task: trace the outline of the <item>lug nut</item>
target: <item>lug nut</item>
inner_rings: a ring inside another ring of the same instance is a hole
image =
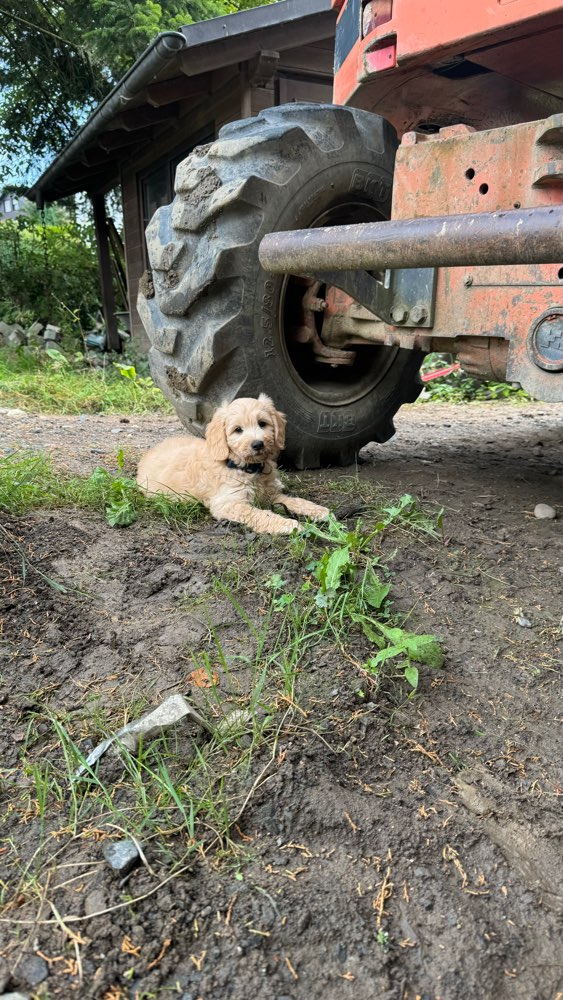
[[[424,307],[416,306],[411,310],[410,317],[412,322],[416,324],[420,324],[424,322],[427,318],[427,311]]]
[[[393,323],[397,324],[401,324],[405,322],[408,318],[409,314],[407,309],[403,306],[395,306],[391,311],[391,316]]]
[[[322,312],[326,310],[328,304],[326,301],[319,298],[312,298],[308,306],[309,309],[314,312]]]

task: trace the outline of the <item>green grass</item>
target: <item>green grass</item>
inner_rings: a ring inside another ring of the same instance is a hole
[[[32,412],[52,414],[115,413],[141,414],[146,413],[173,413],[172,408],[150,378],[139,376],[131,366],[125,369],[135,374],[123,376],[118,367],[111,365],[103,369],[92,369],[81,359],[71,361],[59,352],[27,352],[23,350],[13,351],[2,349],[0,353],[0,406],[25,409]]]
[[[305,524],[292,539],[266,539],[251,544],[237,559],[237,572],[225,565],[223,578],[213,580],[207,595],[208,602],[224,601],[233,611],[227,634],[209,616],[207,638],[192,653],[192,665],[209,684],[194,686],[191,698],[216,731],[212,738],[183,725],[164,730],[160,737],[140,744],[134,753],[120,744],[78,779],[74,776],[92,745],[151,708],[149,700],[130,697],[108,711],[94,694],[90,702],[70,711],[52,712],[46,703],[30,720],[19,763],[26,785],[15,784],[11,806],[37,825],[40,844],[33,873],[24,869],[15,893],[31,894],[40,883],[53,833],[71,838],[102,828],[107,836],[131,836],[150,848],[151,864],[174,872],[194,855],[208,855],[240,868],[248,852],[237,836],[236,824],[277,757],[279,733],[311,731],[336,738],[333,706],[323,708],[320,687],[308,668],[319,658],[337,662],[359,704],[379,698],[383,690],[399,700],[416,695],[421,671],[440,667],[443,658],[435,636],[406,631],[405,618],[394,611],[390,593],[392,577],[382,554],[382,539],[397,528],[438,540],[440,536],[442,511],[422,510],[410,494],[392,502],[366,494],[367,516],[351,528],[333,518],[321,524]],[[88,478],[56,473],[46,456],[15,455],[0,460],[0,507],[15,516],[35,509],[69,506],[105,512],[111,525],[125,525],[140,517],[159,517],[177,524],[200,515],[202,506],[144,496],[123,472],[123,457],[118,455],[118,475],[98,469]],[[226,725],[226,700],[236,713]],[[238,656],[228,641],[237,635]]]
[[[310,727],[329,734],[331,725],[323,716],[316,688],[314,714],[307,699],[308,667],[318,657],[337,655],[348,668],[350,681],[359,701],[379,695],[385,680],[392,685],[401,701],[414,695],[419,684],[419,669],[441,667],[442,655],[435,637],[409,632],[391,607],[389,574],[376,546],[395,517],[398,504],[392,505],[367,529],[359,520],[351,530],[334,519],[323,525],[305,525],[302,537],[293,539],[278,571],[258,580],[262,599],[259,609],[253,599],[249,610],[223,580],[216,580],[209,596],[225,598],[234,611],[237,632],[246,640],[239,656],[228,655],[218,627],[209,622],[209,647],[193,653],[193,666],[210,681],[194,690],[199,710],[214,727],[213,737],[181,724],[163,730],[160,737],[140,743],[134,752],[119,743],[91,767],[85,762],[84,738],[94,743],[115,733],[127,718],[141,716],[149,707],[147,703],[118,707],[109,714],[99,703],[55,714],[44,710],[30,719],[22,751],[22,766],[26,784],[19,809],[37,822],[46,844],[55,826],[76,838],[93,827],[149,845],[155,865],[174,869],[194,855],[212,855],[240,868],[248,853],[236,835],[236,823],[277,755],[279,733]],[[50,718],[49,751],[47,755],[36,725]],[[225,715],[225,700],[237,706],[232,724]],[[74,775],[79,766],[85,769],[80,779]]]
[[[40,508],[51,509],[72,506],[104,513],[110,526],[125,527],[140,519],[158,519],[177,526],[185,525],[204,515],[204,508],[196,500],[178,501],[163,494],[149,497],[139,490],[135,481],[123,474],[123,457],[120,451],[117,456],[120,472],[115,475],[102,468],[97,469],[88,477],[73,476],[54,469],[49,456],[42,454],[30,455],[22,453],[0,458],[0,508],[12,515],[19,515]]]

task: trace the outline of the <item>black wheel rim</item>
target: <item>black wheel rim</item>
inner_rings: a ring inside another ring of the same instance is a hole
[[[316,361],[311,345],[296,343],[291,336],[291,331],[295,324],[294,318],[305,290],[301,279],[293,275],[288,275],[283,279],[279,302],[279,318],[282,350],[288,371],[292,379],[302,392],[312,400],[326,406],[348,406],[370,393],[382,380],[395,359],[398,349],[374,345],[354,345],[356,358],[352,366],[339,365],[335,367]],[[364,222],[383,221],[385,217],[368,203],[347,199],[338,201],[309,224],[308,228]]]

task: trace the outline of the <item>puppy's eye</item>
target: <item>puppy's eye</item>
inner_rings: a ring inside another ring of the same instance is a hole
[[[238,434],[242,433],[242,427],[238,426],[234,428],[233,433],[237,433]]]
[[[258,421],[258,426],[263,429],[264,428],[268,426],[267,422],[263,420],[259,420],[261,421]]]

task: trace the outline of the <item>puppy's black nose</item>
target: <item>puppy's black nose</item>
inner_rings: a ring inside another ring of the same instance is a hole
[[[259,451],[263,450],[264,446],[264,445],[263,441],[258,440],[254,440],[251,445],[252,449],[258,452]]]

